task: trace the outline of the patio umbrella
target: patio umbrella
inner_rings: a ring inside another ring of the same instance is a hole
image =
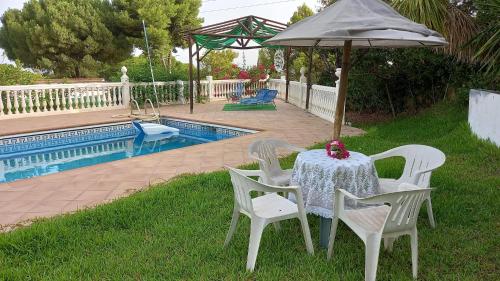
[[[339,138],[344,112],[347,88],[347,80],[350,64],[350,56],[351,48],[382,48],[429,47],[444,46],[448,44],[444,38],[437,32],[429,29],[424,25],[416,23],[397,13],[392,7],[380,0],[340,0],[318,13],[294,24],[265,42],[265,44],[273,45],[303,47],[343,47],[342,72],[341,70],[340,84],[335,115],[333,139]]]

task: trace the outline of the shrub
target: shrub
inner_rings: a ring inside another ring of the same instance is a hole
[[[12,65],[6,64],[0,64],[0,85],[23,85],[32,84],[36,80],[42,77],[40,74],[37,74],[27,71],[20,67]]]
[[[144,56],[139,56],[128,59],[109,69],[104,74],[106,80],[113,81],[120,81],[121,73],[121,66],[126,66],[128,70],[127,74],[131,82],[151,82],[152,80],[148,59]],[[172,81],[181,80],[185,81],[188,80],[188,66],[172,58],[171,73],[165,67],[161,61],[153,61],[153,68],[155,79],[155,81]]]

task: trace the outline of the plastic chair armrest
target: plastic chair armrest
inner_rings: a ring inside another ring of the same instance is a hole
[[[387,151],[372,155],[369,156],[372,160],[373,161],[389,158],[395,156],[391,154],[392,151],[389,151],[391,150]]]
[[[289,144],[287,144],[286,147],[288,150],[296,152],[303,152],[307,151],[306,149],[299,147]]]
[[[236,170],[242,174],[248,177],[255,176],[260,177],[264,174],[262,170],[250,170],[234,169]],[[229,166],[224,166],[227,168],[229,168]]]
[[[347,197],[351,199],[358,200],[362,200],[362,198],[360,198],[347,191],[343,189],[337,189],[338,192],[342,194],[342,197]]]

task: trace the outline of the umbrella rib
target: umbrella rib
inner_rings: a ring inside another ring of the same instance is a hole
[[[368,39],[368,44],[369,42],[370,47],[373,47],[370,39]]]

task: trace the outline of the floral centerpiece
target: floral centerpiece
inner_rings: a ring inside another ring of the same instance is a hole
[[[346,149],[344,144],[339,140],[332,140],[326,144],[326,147],[327,155],[335,159],[345,159],[349,157],[350,155],[348,150]]]

